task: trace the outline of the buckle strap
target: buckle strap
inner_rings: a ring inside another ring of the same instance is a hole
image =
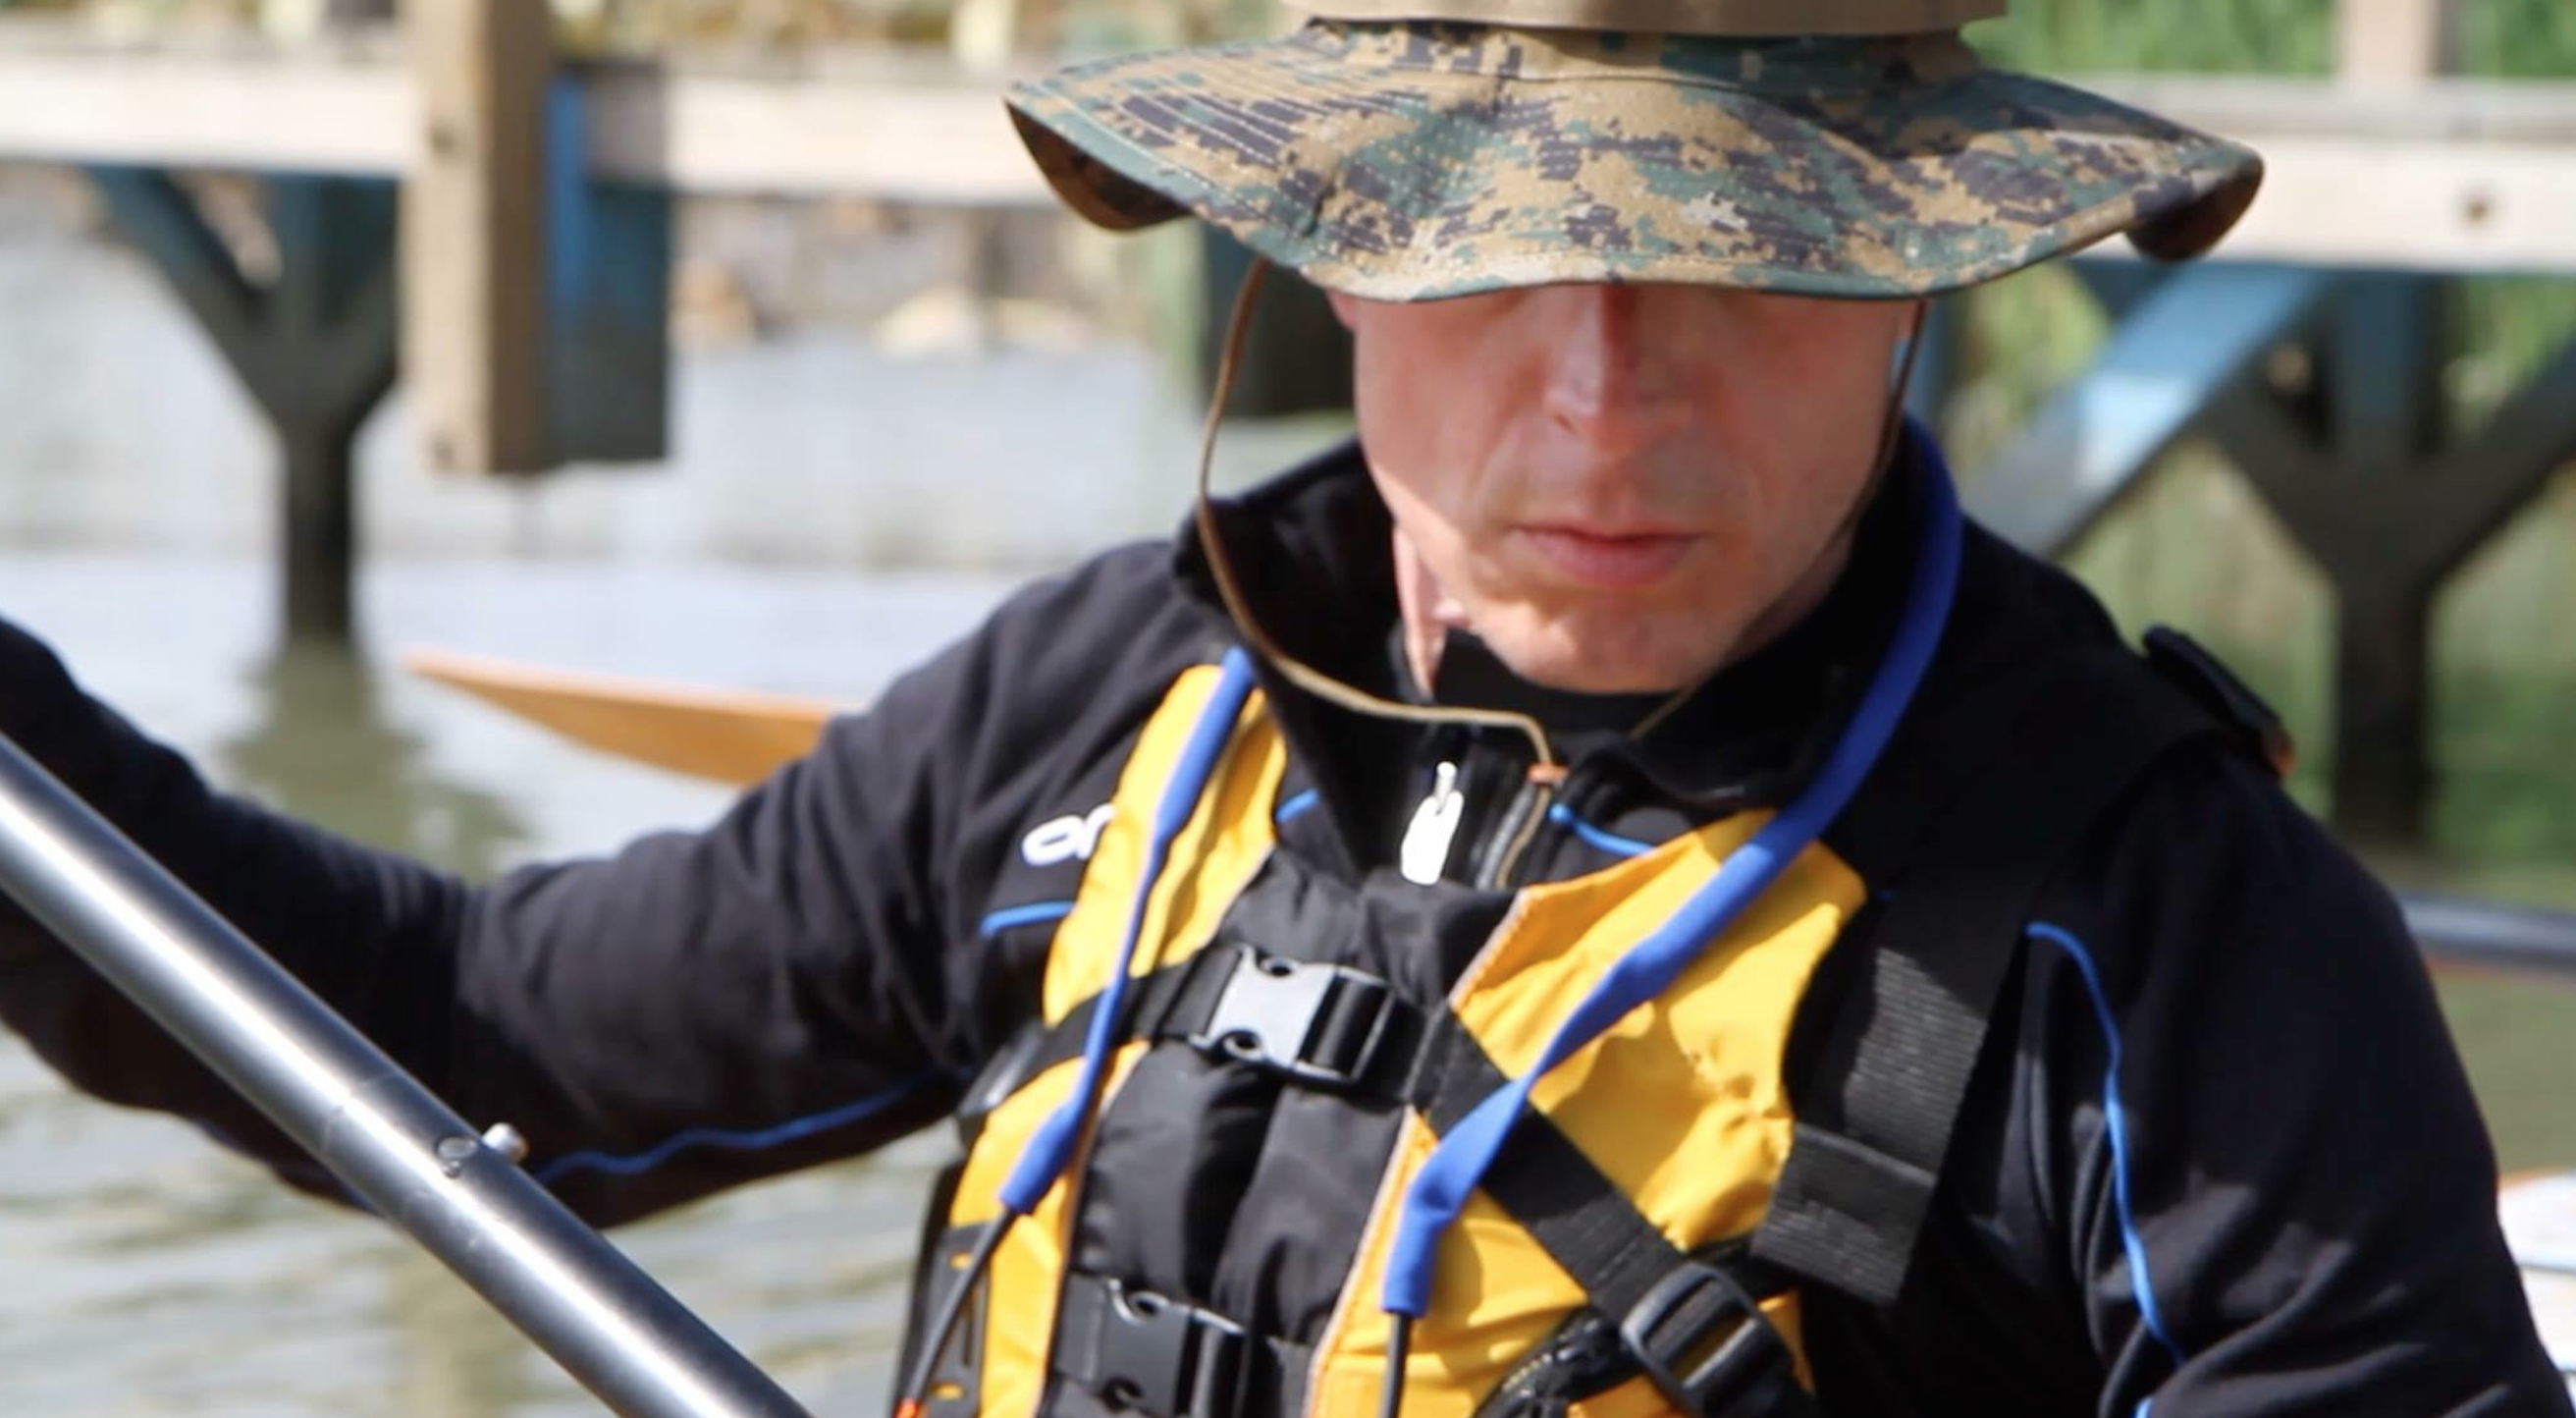
[[[1049,1362],[1050,1374],[1087,1389],[1114,1411],[1134,1412],[1150,1418],[1241,1418],[1245,1413],[1291,1415],[1302,1409],[1304,1382],[1312,1347],[1257,1335],[1224,1315],[1117,1280],[1075,1271],[1067,1275]]]
[[[1275,1072],[1309,1086],[1400,1095],[1428,1017],[1382,977],[1347,966],[1275,957],[1243,943],[1214,944],[1135,981],[1128,992],[1126,1038],[1175,1040]],[[1010,1066],[1011,1078],[1002,1092],[1080,1053],[1099,999],[1084,999],[1040,1034]]]
[[[974,1418],[982,1411],[980,1385],[989,1315],[991,1271],[969,1263],[999,1222],[987,1221],[944,1229],[924,1250],[925,1261],[916,1279],[913,1314],[908,1325],[905,1363],[895,1372],[909,1375],[914,1369],[914,1346],[931,1342],[928,1326],[951,1304],[959,1305],[955,1327],[945,1347],[934,1357],[922,1392],[916,1395],[923,1418]],[[960,1286],[970,1289],[962,1298],[953,1293]]]
[[[1619,1319],[1618,1330],[1623,1346],[1663,1396],[1681,1412],[1703,1418],[1795,1418],[1815,1412],[1813,1400],[1797,1382],[1795,1357],[1738,1275],[1749,1269],[1740,1259],[1733,1266],[1692,1257],[1668,1273]]]
[[[1257,1064],[1308,1083],[1345,1088],[1359,1082],[1374,1061],[1400,1003],[1391,986],[1381,978],[1339,965],[1293,961],[1238,945],[1218,952],[1232,958],[1203,1017],[1179,1010],[1165,1029],[1183,1034],[1194,1046]]]

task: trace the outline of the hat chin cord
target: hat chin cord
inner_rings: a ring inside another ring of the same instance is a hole
[[[1213,462],[1226,408],[1261,291],[1272,266],[1266,258],[1256,255],[1238,288],[1231,310],[1202,432],[1195,478],[1194,524],[1226,612],[1248,644],[1290,682],[1324,700],[1365,715],[1428,724],[1504,728],[1526,737],[1535,752],[1528,774],[1531,782],[1552,787],[1564,774],[1543,725],[1535,717],[1511,711],[1457,706],[1410,704],[1376,695],[1335,679],[1289,654],[1265,631],[1249,608],[1218,527],[1210,489]],[[1871,476],[1828,545],[1847,540],[1893,464],[1904,422],[1905,402],[1916,363],[1929,302],[1917,302],[1894,370],[1880,423]],[[1723,665],[1679,688],[1630,730],[1630,737],[1643,737],[1694,696]],[[1533,813],[1524,833],[1532,833],[1543,814]]]
[[[1227,613],[1249,645],[1292,683],[1325,700],[1366,715],[1430,724],[1505,728],[1525,736],[1534,748],[1533,778],[1551,782],[1562,772],[1542,724],[1532,716],[1508,711],[1437,705],[1415,705],[1374,695],[1326,675],[1286,652],[1268,635],[1250,611],[1220,534],[1210,493],[1212,465],[1225,410],[1260,293],[1271,267],[1266,259],[1256,256],[1240,285],[1233,304],[1202,432],[1195,482],[1195,522],[1201,544]]]

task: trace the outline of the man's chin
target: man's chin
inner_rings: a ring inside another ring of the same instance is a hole
[[[1517,634],[1510,631],[1481,633],[1488,648],[1518,676],[1534,684],[1559,691],[1607,695],[1667,693],[1700,681],[1724,656],[1724,645],[1699,646],[1689,651],[1638,636],[1633,624],[1587,631],[1578,627],[1554,627]]]

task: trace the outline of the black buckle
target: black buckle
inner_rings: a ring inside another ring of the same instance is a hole
[[[1247,1331],[1220,1315],[1112,1280],[1100,1327],[1092,1382],[1096,1392],[1112,1409],[1136,1411],[1157,1418],[1232,1418],[1239,1408],[1246,1372]]]
[[[1707,1418],[1794,1413],[1805,1408],[1790,1349],[1750,1294],[1731,1276],[1709,1263],[1691,1259],[1661,1279],[1620,1321],[1622,1343],[1664,1397],[1683,1414]]]
[[[1309,1083],[1352,1085],[1367,1071],[1393,1015],[1394,992],[1384,980],[1338,965],[1293,961],[1267,956],[1248,946],[1238,947],[1235,962],[1205,1025],[1188,1036],[1192,1045],[1272,1068]]]

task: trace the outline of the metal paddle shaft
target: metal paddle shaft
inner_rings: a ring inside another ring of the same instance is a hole
[[[614,1411],[632,1418],[807,1418],[797,1402],[438,1100],[11,741],[0,735],[0,886],[375,1208],[414,1236]]]

